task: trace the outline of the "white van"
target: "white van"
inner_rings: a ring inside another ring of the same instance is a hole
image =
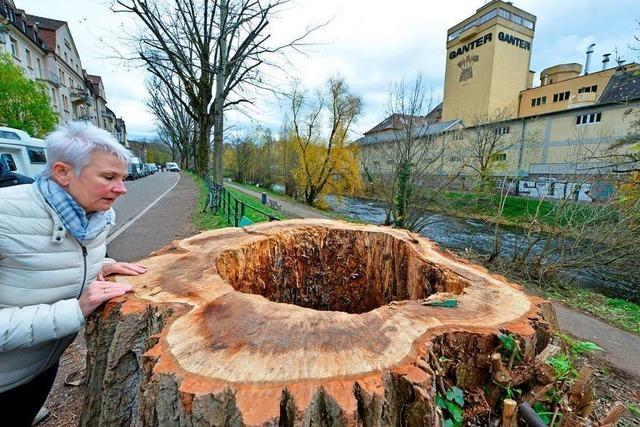
[[[11,171],[16,173],[34,178],[43,170],[47,160],[46,153],[46,146],[44,141],[40,139],[30,137],[27,133],[21,130],[5,127],[0,127],[0,156],[6,163]]]

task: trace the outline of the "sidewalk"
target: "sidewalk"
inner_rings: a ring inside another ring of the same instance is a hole
[[[276,200],[281,206],[281,210],[288,218],[319,218],[317,219],[329,218],[328,216],[322,213],[322,211],[310,207],[302,206],[292,203],[280,198],[275,198],[268,195],[269,199]],[[233,189],[254,197],[260,201],[262,192],[250,190],[244,187],[231,183],[225,182],[224,185]]]
[[[560,327],[564,331],[582,340],[592,341],[607,351],[597,356],[619,369],[640,379],[640,337],[617,328],[599,320],[557,303],[553,303]],[[330,218],[319,210],[294,204],[281,199],[269,196],[272,200],[277,200],[285,214],[291,217],[302,218]],[[225,183],[225,185],[244,193],[260,199],[261,193],[233,184]]]

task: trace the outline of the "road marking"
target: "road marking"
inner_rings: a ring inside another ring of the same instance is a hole
[[[178,180],[167,190],[155,200],[144,209],[132,218],[121,227],[116,230],[113,234],[108,237],[106,243],[108,244],[116,238],[127,229],[132,225],[160,200],[169,192],[175,187],[180,180],[180,176],[178,173]]]

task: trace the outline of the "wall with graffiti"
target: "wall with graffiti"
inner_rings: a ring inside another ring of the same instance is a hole
[[[574,182],[556,180],[552,178],[545,178],[537,180],[523,180],[518,182],[518,195],[539,198],[569,199],[579,201],[591,202],[609,200],[613,195],[614,187],[609,183],[596,183]]]

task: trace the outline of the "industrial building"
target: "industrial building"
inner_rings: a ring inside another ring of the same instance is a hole
[[[592,56],[592,46],[587,50],[585,65],[573,63],[552,65],[540,72],[539,83],[534,86],[535,72],[529,68],[535,47],[536,16],[502,0],[493,0],[479,8],[475,14],[451,27],[447,32],[443,102],[425,117],[413,117],[414,121],[422,122],[415,132],[415,137],[442,148],[442,155],[434,174],[444,175],[472,173],[463,166],[469,160],[464,145],[478,134],[478,128],[492,126],[492,131],[503,140],[501,147],[494,155],[496,163],[493,174],[531,178],[597,174],[607,167],[603,159],[612,143],[628,135],[632,121],[640,106],[640,77],[638,65],[610,61],[610,55],[604,55],[601,65]],[[374,160],[382,150],[380,144],[394,143],[404,122],[396,113],[368,131],[358,141],[363,159]]]

